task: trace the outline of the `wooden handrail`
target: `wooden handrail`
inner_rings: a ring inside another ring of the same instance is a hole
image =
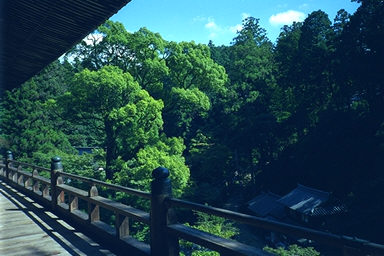
[[[179,255],[179,239],[184,239],[219,252],[223,255],[271,255],[259,249],[238,242],[226,239],[177,223],[172,212],[174,208],[185,208],[253,226],[270,231],[282,233],[293,236],[307,238],[323,244],[343,249],[344,255],[384,255],[384,245],[374,243],[364,240],[346,236],[332,234],[321,231],[257,217],[228,210],[195,203],[178,199],[172,197],[168,170],[161,167],[154,170],[150,193],[73,174],[64,172],[59,158],[52,158],[51,169],[45,168],[30,164],[15,161],[9,153],[6,159],[0,162],[0,176],[25,193],[31,195],[52,208],[54,212],[59,213],[92,232],[97,231],[100,237],[109,239],[119,245],[125,246],[136,255],[165,255],[174,256]],[[152,201],[149,213],[104,197],[99,196],[96,185]],[[150,245],[137,241],[130,236],[129,229],[129,223],[130,219],[149,225],[151,238]],[[115,213],[115,223],[114,228],[100,220],[100,207]],[[73,187],[69,184],[64,184],[62,177],[73,179],[88,183],[91,187],[89,191]],[[86,201],[88,209],[79,209],[79,200]],[[50,173],[50,179],[40,176],[38,171],[44,171]],[[28,167],[34,169],[31,173],[22,169]]]
[[[293,225],[258,217],[253,216],[232,211],[191,202],[173,198],[166,198],[165,203],[168,208],[174,207],[187,208],[196,211],[225,218],[226,219],[235,221],[250,225],[270,231],[273,231],[299,237],[304,237],[319,242],[319,243],[341,248],[346,246],[361,249],[365,252],[370,253],[374,253],[380,255],[384,255],[384,245],[379,244],[356,238],[342,235],[337,235],[313,229]]]
[[[98,195],[97,189],[95,185],[122,192],[142,198],[150,200],[152,195],[149,193],[105,182],[98,180],[64,172],[62,169],[60,158],[52,158],[51,169],[41,167],[31,164],[8,159],[1,161],[0,166],[0,175],[6,178],[5,180],[11,182],[12,186],[23,192],[27,195],[33,197],[46,206],[51,207],[52,211],[87,230],[91,233],[96,234],[104,241],[111,242],[112,245],[116,245],[124,247],[131,251],[133,255],[150,255],[150,246],[142,242],[136,240],[129,236],[129,219],[131,219],[149,225],[150,221],[149,213]],[[87,191],[72,186],[70,184],[64,184],[63,176],[65,177],[87,183],[92,187]],[[100,208],[103,208],[115,215],[115,220],[114,227],[105,222],[100,219]],[[87,209],[79,209],[79,200],[84,201],[88,205]],[[51,178],[47,178],[39,175],[39,171],[47,172]],[[31,169],[31,172],[27,171],[27,167]]]
[[[62,176],[75,179],[89,183],[89,184],[98,185],[117,191],[124,192],[128,194],[137,196],[142,198],[149,199],[151,198],[151,194],[148,192],[146,192],[118,185],[105,182],[91,178],[80,176],[75,174],[67,173],[63,171],[58,171],[57,173]]]
[[[8,162],[16,165],[20,165],[26,167],[30,167],[30,168],[39,170],[43,171],[50,172],[50,169],[48,168],[43,167],[28,163],[18,161],[14,160],[8,160]]]
[[[96,179],[85,177],[78,175],[61,171],[57,171],[58,174],[65,177],[72,178],[77,180],[86,182],[92,185],[99,185],[116,191],[123,192],[127,193],[128,194],[137,196],[142,198],[149,199],[151,198],[151,194],[148,192],[146,192],[131,188],[115,184],[104,182]],[[25,167],[29,167],[37,170],[49,172],[51,171],[50,169],[42,167],[32,164],[21,162],[14,160],[10,160],[9,163],[20,166]]]

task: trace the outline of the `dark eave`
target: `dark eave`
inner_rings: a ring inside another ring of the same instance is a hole
[[[0,48],[2,43],[3,47],[0,53],[3,79],[2,85],[3,89],[11,89],[18,86],[39,72],[47,65],[58,58],[94,30],[101,24],[129,2],[131,0],[6,0],[4,6],[0,6],[3,10],[3,20],[0,16],[0,24],[2,32],[0,43]]]

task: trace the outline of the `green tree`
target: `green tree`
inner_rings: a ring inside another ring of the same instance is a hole
[[[290,146],[279,156],[279,160],[270,167],[272,171],[268,183],[275,191],[284,193],[298,182],[306,183],[325,190],[332,191],[339,197],[351,203],[349,217],[331,228],[335,228],[337,233],[348,231],[356,235],[378,241],[382,240],[379,235],[382,228],[379,219],[374,217],[383,215],[383,207],[374,203],[371,198],[372,193],[383,196],[382,172],[383,160],[383,114],[383,71],[383,47],[381,43],[383,36],[383,1],[358,1],[362,4],[352,16],[340,9],[331,27],[324,14],[318,12],[307,21],[307,30],[312,30],[317,33],[305,33],[313,39],[314,44],[306,43],[307,39],[298,41],[304,51],[299,53],[301,57],[314,56],[297,65],[299,71],[304,62],[310,72],[301,72],[294,76],[298,83],[291,83],[294,99],[297,103],[296,110],[287,123],[303,133],[296,137],[296,142]],[[275,184],[276,174],[286,182]],[[356,223],[353,219],[364,219],[364,223]],[[302,102],[302,97],[309,98]],[[352,181],[345,184],[345,180]],[[309,47],[303,47],[305,43]]]
[[[341,41],[340,46],[336,51],[340,63],[336,71],[342,72],[337,75],[338,81],[341,85],[341,94],[345,94],[347,100],[344,104],[349,104],[352,98],[368,102],[369,107],[378,117],[384,105],[383,95],[384,87],[382,70],[384,66],[382,59],[384,55],[384,50],[380,39],[384,37],[383,20],[383,12],[384,0],[374,1],[369,0],[367,1],[356,1],[362,4],[344,27],[342,34],[339,39]]]
[[[210,40],[208,44],[209,49],[210,47],[211,57],[215,62],[224,67],[228,67],[230,62],[229,54],[229,50],[230,46],[223,46],[225,45],[219,46],[215,46],[213,42],[213,41]]]
[[[318,120],[318,112],[327,108],[330,100],[332,88],[332,82],[330,78],[330,48],[328,42],[333,33],[330,21],[327,14],[319,10],[308,15],[301,27],[301,35],[298,44],[298,56],[295,70],[291,75],[295,77],[292,82],[292,88],[294,92],[296,104],[297,105],[294,117],[296,123],[300,124],[298,132],[304,135],[304,131],[315,124]]]
[[[210,56],[210,51],[208,47],[204,45],[191,42],[180,42],[182,43],[169,42],[166,47],[166,64],[169,69],[169,73],[164,83],[164,89],[162,98],[165,104],[164,114],[165,132],[170,136],[182,136],[186,139],[186,144],[189,145],[191,140],[196,134],[198,127],[204,124],[212,105],[225,93],[226,89],[225,85],[227,80],[227,76],[223,67],[214,62]]]
[[[240,85],[241,82],[251,84],[267,82],[271,80],[271,76],[273,68],[272,56],[272,44],[266,36],[266,30],[259,25],[259,20],[252,17],[248,17],[243,22],[243,29],[238,32],[237,36],[233,39],[230,56],[231,60],[231,64],[227,70],[232,83],[236,83]]]
[[[193,225],[187,224],[187,225],[199,230],[224,238],[228,239],[232,238],[238,234],[239,230],[233,226],[233,223],[227,221],[223,218],[210,215],[198,212],[195,212],[197,219],[196,223]],[[183,241],[181,244],[182,250],[182,255],[201,256],[218,256],[221,255],[217,252],[212,251],[208,249],[194,244],[190,242]]]
[[[165,52],[166,41],[162,39],[158,33],[154,33],[143,27],[135,33],[131,33],[126,30],[122,23],[118,22],[107,21],[99,27],[95,33],[88,36],[88,40],[84,40],[70,51],[67,56],[75,59],[75,66],[81,66],[81,68],[87,68],[91,70],[97,70],[105,66],[110,65],[118,67],[124,71],[130,73],[143,89],[147,90],[153,97],[158,98],[163,88],[163,81],[168,72],[164,59],[167,55]]]
[[[160,166],[166,166],[170,171],[170,176],[172,183],[174,196],[179,197],[184,192],[189,180],[189,169],[185,164],[185,160],[183,156],[183,151],[186,149],[182,139],[173,137],[174,138],[167,138],[163,136],[155,143],[149,144],[140,149],[135,156],[127,161],[120,161],[120,170],[116,175],[116,181],[122,185],[132,187],[132,186],[145,191],[150,191],[150,184],[152,180],[152,170]]]
[[[165,107],[164,117],[166,121],[165,124],[167,134],[175,136],[181,136],[185,137],[190,134],[194,119],[195,120],[198,118],[206,118],[211,107],[211,103],[207,95],[203,92],[198,89],[199,88],[188,89],[173,87],[170,92],[169,97],[166,103],[166,109]]]
[[[161,110],[163,106],[163,102],[155,100],[133,80],[132,76],[116,67],[106,66],[97,71],[90,71],[86,69],[75,75],[73,82],[67,93],[60,99],[60,103],[64,107],[67,117],[71,117],[74,122],[78,120],[90,120],[90,122],[98,121],[95,125],[99,125],[99,129],[104,133],[105,137],[104,146],[106,149],[106,175],[108,179],[112,179],[114,171],[113,168],[114,162],[120,154],[122,145],[130,145],[125,150],[128,158],[133,156],[138,149],[150,140],[157,136],[162,125]],[[131,133],[129,137],[121,137],[127,133]]]
[[[69,153],[74,151],[69,142],[68,138],[63,132],[63,127],[65,123],[53,112],[51,111],[50,100],[63,94],[68,86],[66,80],[71,76],[72,72],[68,66],[63,65],[56,61],[44,69],[42,72],[25,83],[20,87],[6,92],[1,103],[2,106],[0,128],[2,137],[6,140],[10,150],[14,152],[16,158],[34,158],[35,154],[42,152],[49,154],[53,152],[65,152]]]
[[[162,117],[163,101],[152,98],[146,90],[142,89],[129,73],[125,73],[117,67],[111,66],[106,66],[96,71],[90,71],[86,69],[76,75],[68,92],[58,101],[65,108],[65,114],[70,117],[73,122],[88,120],[93,121],[97,119],[100,131],[104,134],[104,146],[106,150],[106,178],[110,180],[115,178],[118,183],[127,186],[134,186],[148,191],[153,169],[161,165],[170,169],[175,189],[179,195],[187,184],[189,177],[189,170],[182,155],[185,148],[182,139],[168,138],[161,132],[163,123]]]
[[[272,44],[266,36],[266,31],[259,25],[259,20],[252,17],[243,20],[243,28],[234,39],[230,51],[231,63],[227,69],[231,84],[230,88],[231,92],[227,94],[228,104],[226,119],[230,121],[224,129],[227,129],[227,144],[233,151],[231,169],[237,171],[245,182],[246,176],[250,176],[250,180],[254,184],[256,176],[270,160],[274,150],[275,139],[272,132],[275,128],[276,124],[276,119],[270,112],[270,108],[272,96],[275,92],[276,88],[275,80],[273,74],[274,69],[273,52]]]
[[[295,69],[298,60],[299,48],[299,41],[301,36],[301,32],[302,22],[294,22],[291,26],[286,25],[282,28],[275,47],[274,51],[274,55],[275,61],[277,65],[276,76],[277,81],[280,87],[286,89],[292,86],[293,81],[293,73]]]
[[[92,70],[96,70],[106,65],[113,65],[132,75],[133,79],[155,99],[162,99],[165,105],[163,116],[165,123],[164,130],[170,136],[184,136],[188,145],[189,138],[194,136],[195,124],[200,122],[206,117],[212,103],[217,97],[225,91],[225,83],[227,79],[224,69],[210,58],[210,52],[207,46],[190,42],[184,42],[178,43],[165,41],[160,35],[143,28],[134,33],[127,32],[122,24],[117,22],[108,21],[98,28],[92,43],[83,42],[73,49],[70,54],[83,66]],[[177,108],[183,105],[189,106],[184,108]],[[202,101],[196,99],[201,97]]]

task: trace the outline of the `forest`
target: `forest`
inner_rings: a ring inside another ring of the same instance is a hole
[[[152,170],[161,165],[170,170],[174,196],[197,202],[222,207],[229,203],[243,204],[264,190],[283,195],[299,183],[332,193],[348,205],[348,217],[334,231],[383,243],[384,213],[384,148],[384,0],[357,0],[361,5],[353,15],[341,9],[333,20],[321,10],[310,13],[304,21],[283,27],[275,43],[271,43],[257,18],[249,17],[243,20],[243,29],[238,32],[229,46],[218,46],[211,41],[206,45],[193,42],[174,42],[164,40],[161,35],[143,28],[133,33],[127,31],[121,23],[108,21],[59,60],[54,62],[20,87],[2,94],[0,106],[0,146],[2,151],[11,150],[17,160],[32,162],[41,166],[49,166],[51,156],[61,156],[66,171],[142,190],[149,191]],[[92,153],[79,155],[77,148],[92,147]],[[207,216],[199,216],[201,224]],[[229,229],[229,236],[235,234]]]

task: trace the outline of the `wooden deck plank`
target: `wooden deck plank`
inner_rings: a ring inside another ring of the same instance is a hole
[[[114,255],[112,252],[96,243],[86,236],[82,235],[72,227],[63,224],[62,220],[42,207],[35,207],[33,201],[27,199],[22,194],[17,193],[2,181],[0,181],[0,256],[45,255],[104,255]],[[81,239],[85,237],[88,239]]]
[[[40,234],[34,234],[36,235],[18,237],[22,239],[17,239],[17,241],[7,241],[4,246],[0,241],[0,248],[1,255],[9,255],[17,253],[18,254],[30,253],[30,255],[36,255],[32,251],[37,251],[43,253],[40,255],[56,255],[62,253],[65,255],[72,255],[66,251],[60,246],[56,244],[52,244],[52,240],[49,236]]]
[[[5,239],[0,242],[0,244],[2,243],[5,245],[1,247],[3,249],[16,247],[20,247],[20,244],[26,243],[24,244],[30,244],[37,240],[43,240],[46,242],[47,235],[45,234],[37,233],[39,234],[34,234],[23,236],[17,237],[15,238]]]
[[[0,226],[1,230],[0,235],[0,255],[34,255],[38,253],[42,255],[55,255],[59,254],[66,255],[72,255],[58,244],[35,223],[30,219],[27,216],[22,210],[18,210],[17,206],[15,205],[5,197],[1,195],[0,199],[2,207],[0,218]]]

